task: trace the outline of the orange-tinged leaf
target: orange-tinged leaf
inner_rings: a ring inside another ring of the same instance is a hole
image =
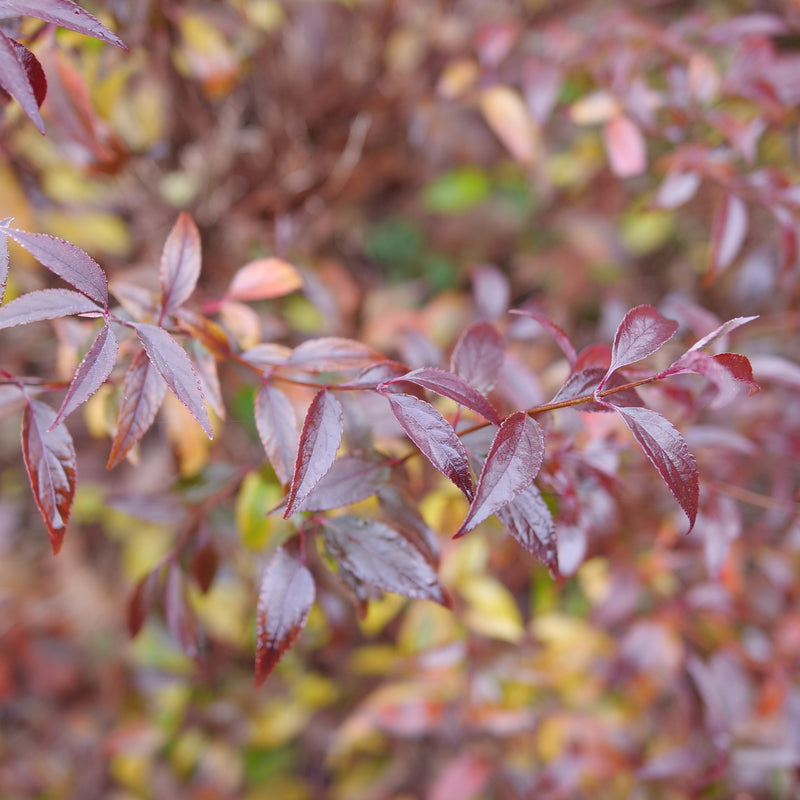
[[[236,272],[226,293],[226,298],[243,301],[249,301],[274,298],[283,296],[301,287],[303,283],[300,273],[291,264],[281,259],[272,257],[258,259],[247,263]]]
[[[22,428],[22,454],[35,502],[45,523],[55,554],[59,552],[70,515],[77,484],[76,457],[73,442],[64,424],[58,424],[50,431],[56,416],[55,410],[40,401],[29,399],[23,413]]]
[[[522,98],[517,91],[507,86],[492,86],[482,92],[480,99],[481,110],[488,125],[517,161],[527,165],[533,163],[537,154],[537,131],[532,121]]]

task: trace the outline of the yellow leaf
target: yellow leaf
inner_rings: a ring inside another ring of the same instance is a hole
[[[522,98],[517,91],[507,86],[494,86],[482,91],[480,99],[480,106],[487,123],[494,133],[506,147],[514,158],[522,164],[529,165],[536,161],[539,154],[539,131],[530,116]]]
[[[502,584],[491,578],[483,576],[474,576],[463,582],[458,589],[469,605],[465,619],[469,627],[476,632],[487,637],[515,643],[523,637],[525,632],[520,612],[512,595]]]

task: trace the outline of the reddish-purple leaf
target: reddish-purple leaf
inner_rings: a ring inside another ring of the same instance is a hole
[[[492,264],[481,264],[471,272],[472,289],[477,312],[485,319],[497,319],[503,316],[507,310],[511,294],[510,284],[507,276],[499,268]]]
[[[299,437],[294,409],[286,395],[270,383],[262,385],[255,398],[255,424],[269,461],[282,485],[287,485],[291,480],[298,451]]]
[[[531,484],[509,503],[495,513],[512,536],[529,552],[549,567],[553,574],[558,574],[557,541],[553,516],[535,484]]]
[[[64,289],[45,289],[31,292],[15,299],[0,308],[0,329],[76,314],[95,312],[102,315],[103,309],[86,296],[75,291]]]
[[[748,220],[747,206],[738,195],[728,194],[717,210],[713,225],[710,264],[707,280],[712,280],[729,267],[741,249],[747,234]]]
[[[45,133],[44,123],[41,116],[34,87],[31,83],[30,74],[23,60],[20,45],[0,31],[0,85],[6,92],[17,100],[25,113],[35,125],[41,134]]]
[[[385,394],[395,416],[406,433],[419,449],[442,474],[449,479],[472,501],[474,485],[469,466],[467,452],[452,427],[436,409],[428,403],[409,394]]]
[[[381,488],[378,494],[379,503],[384,517],[399,532],[417,549],[422,553],[434,569],[438,566],[440,550],[439,542],[433,530],[428,526],[414,502],[407,497],[395,486],[389,485]]]
[[[612,359],[605,378],[597,388],[602,389],[613,372],[625,366],[638,362],[659,350],[663,345],[673,337],[679,327],[677,322],[667,319],[650,305],[640,305],[627,312],[617,329],[612,349]]]
[[[135,323],[134,327],[149,359],[164,379],[170,390],[195,418],[209,438],[214,438],[206,408],[199,377],[189,357],[179,343],[163,329],[154,325],[143,323]]]
[[[711,405],[716,408],[727,405],[746,394],[753,395],[760,388],[753,378],[752,369],[749,361],[745,356],[732,353],[725,353],[714,356],[698,351],[689,351],[669,367],[660,377],[679,374],[692,373],[701,375],[708,379],[717,389],[717,396]]]
[[[287,366],[297,367],[309,372],[320,372],[347,369],[360,369],[386,359],[382,355],[366,345],[354,340],[338,337],[323,337],[306,341],[295,348],[291,355],[286,362]]]
[[[645,408],[625,408],[615,407],[654,466],[688,518],[690,523],[689,532],[693,528],[698,511],[699,475],[695,460],[681,435],[668,420],[653,410]]]
[[[492,324],[485,322],[480,322],[469,327],[460,336],[451,356],[450,369],[479,392],[488,393],[494,387],[502,366],[504,355],[504,346],[502,337]]]
[[[199,232],[192,218],[185,212],[181,212],[165,242],[161,257],[160,268],[161,306],[165,315],[171,313],[186,301],[194,291],[201,271],[201,244]]]
[[[127,607],[127,624],[129,635],[134,638],[141,629],[148,615],[156,603],[161,567],[158,567],[139,580],[129,599]]]
[[[213,545],[205,532],[203,539],[193,553],[191,563],[191,573],[202,593],[207,593],[212,584],[218,568],[220,559],[218,551]]]
[[[544,328],[552,337],[566,357],[570,367],[574,367],[577,360],[577,353],[571,341],[565,332],[557,325],[543,315],[526,309],[513,309],[510,313],[531,318]]]
[[[426,558],[399,533],[385,524],[372,520],[345,515],[325,520],[323,524],[324,539],[326,547],[337,563],[341,577],[354,591],[359,600],[367,600],[375,595],[375,589],[392,592],[415,599],[428,599],[445,605],[446,597],[440,585],[435,571]]]
[[[376,453],[355,453],[345,455],[336,460],[330,469],[298,507],[298,511],[317,511],[328,510],[359,502],[375,494],[387,481],[390,475],[390,470],[386,458]]]
[[[383,360],[362,369],[352,380],[348,381],[340,386],[350,388],[375,388],[380,384],[388,382],[409,372],[408,366],[399,362],[388,360]]]
[[[741,326],[751,321],[758,319],[758,315],[746,317],[738,317],[728,320],[695,343],[687,352],[693,352],[702,349],[720,337],[726,335]]]
[[[606,373],[606,368],[591,367],[582,370],[570,376],[551,402],[556,403],[593,395]],[[608,403],[624,406],[644,406],[643,401],[634,388],[628,388],[620,391],[606,397],[606,403],[602,404],[588,401],[579,406],[580,411],[603,412],[609,412]],[[627,379],[620,373],[614,373],[605,384],[605,389],[612,389],[627,383]]]
[[[10,220],[3,220],[0,224],[0,304],[2,302],[5,291],[7,280],[9,265],[9,260],[8,239],[4,232],[5,226],[2,224]]]
[[[98,19],[70,0],[3,0],[2,5],[4,9],[22,15],[28,15],[95,38],[117,46],[123,49],[128,49],[118,37],[101,23]]]
[[[619,114],[605,123],[603,130],[603,138],[611,169],[619,177],[629,177],[641,174],[646,169],[647,163],[645,140],[639,127],[627,116]]]
[[[492,423],[499,425],[501,421],[500,415],[487,399],[462,378],[448,371],[432,367],[422,367],[393,380],[389,383],[397,383],[403,381],[408,381],[448,398],[463,406],[476,412]]]
[[[695,194],[701,183],[701,178],[697,173],[689,171],[681,171],[677,170],[668,173],[659,188],[655,201],[656,206],[663,209],[675,209],[689,201]]]
[[[110,326],[106,324],[101,330],[79,365],[74,375],[53,425],[57,425],[73,411],[92,396],[103,384],[115,366],[119,347],[117,339]]]
[[[284,518],[290,517],[333,465],[343,434],[343,410],[341,404],[334,394],[326,389],[322,389],[317,394],[310,405],[303,424]]]
[[[78,247],[56,237],[39,233],[29,233],[8,227],[7,234],[27,251],[40,263],[62,279],[104,307],[108,306],[108,282],[105,273],[98,263],[87,253]]]
[[[173,563],[168,569],[164,587],[164,613],[168,628],[175,637],[183,650],[190,658],[197,658],[200,654],[200,632],[195,614],[189,603],[184,577],[179,567]]]
[[[545,448],[544,437],[541,427],[522,410],[509,416],[499,428],[484,464],[468,514],[455,536],[460,537],[510,502],[532,484],[541,467]]]
[[[55,555],[59,552],[70,515],[77,484],[76,457],[73,442],[64,424],[58,424],[51,430],[56,415],[52,408],[39,401],[29,399],[23,412],[22,429],[22,454],[35,502],[46,525]]]
[[[240,268],[235,274],[225,295],[226,299],[249,301],[281,297],[303,286],[303,279],[295,267],[284,260],[272,257],[254,260]]]
[[[134,445],[141,439],[152,424],[165,395],[167,388],[165,381],[144,351],[140,351],[131,364],[123,380],[122,394],[115,435],[106,469],[111,469],[123,459]]]
[[[272,672],[286,651],[292,647],[306,623],[315,598],[315,584],[312,574],[295,553],[282,546],[275,552],[267,565],[262,578],[258,601],[255,676],[255,684],[258,688]]]
[[[197,339],[193,339],[191,345],[194,362],[200,381],[202,391],[209,405],[220,419],[224,420],[226,416],[226,410],[224,404],[218,370],[217,360],[207,348]]]

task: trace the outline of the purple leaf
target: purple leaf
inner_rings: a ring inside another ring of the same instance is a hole
[[[7,281],[9,265],[9,259],[8,240],[6,235],[4,234],[5,226],[0,224],[0,303],[2,303]]]
[[[128,632],[131,637],[135,637],[141,629],[148,615],[156,603],[161,568],[157,567],[151,571],[139,581],[129,599],[127,606],[127,622]]]
[[[54,553],[59,552],[70,515],[77,485],[76,457],[73,442],[64,424],[58,424],[51,431],[55,418],[55,412],[47,405],[39,401],[29,399],[24,409],[22,423],[22,454],[35,502],[46,525]]]
[[[556,403],[593,395],[598,389],[601,379],[606,375],[606,369],[598,367],[589,367],[571,375],[555,396],[551,402]],[[580,411],[601,412],[610,412],[609,404],[625,406],[644,406],[643,401],[634,388],[628,388],[615,393],[607,397],[605,403],[601,404],[593,401],[580,404]],[[620,373],[614,373],[605,384],[605,389],[612,389],[627,383],[627,379]]]
[[[355,453],[345,455],[337,459],[329,470],[298,507],[298,511],[320,511],[333,509],[361,501],[375,494],[387,481],[390,475],[390,471],[386,458],[376,453]]]
[[[262,578],[258,601],[256,649],[255,684],[258,688],[272,672],[286,651],[292,647],[306,623],[315,598],[315,584],[312,574],[295,553],[281,547],[274,553],[266,567]]]
[[[170,390],[195,418],[209,438],[213,438],[213,434],[205,406],[205,402],[198,375],[187,354],[180,344],[163,329],[154,325],[143,323],[134,323],[134,327],[148,357],[166,382]]]
[[[341,404],[334,394],[323,388],[317,394],[310,405],[305,418],[301,434],[284,518],[291,516],[331,467],[334,462],[343,434],[343,410]]]
[[[291,480],[298,451],[299,438],[295,413],[290,401],[282,391],[270,384],[264,384],[258,391],[255,401],[255,424],[269,461],[282,485],[287,485]]]
[[[435,533],[427,524],[413,501],[407,497],[395,486],[388,485],[380,489],[378,497],[383,516],[399,532],[417,549],[422,553],[435,570],[438,564],[440,549],[439,543]]]
[[[746,205],[739,195],[728,194],[717,210],[713,225],[709,273],[705,277],[711,281],[729,267],[739,252],[746,238],[748,222],[748,214]]]
[[[696,172],[672,171],[667,174],[660,186],[655,201],[655,205],[660,208],[669,210],[677,208],[689,201],[695,194],[701,183],[700,177]]]
[[[380,522],[346,515],[328,519],[323,522],[323,534],[326,547],[336,561],[342,578],[354,591],[359,600],[364,601],[373,596],[375,588],[412,598],[427,599],[446,604],[446,597],[440,585],[435,571],[423,555],[395,530]]]
[[[117,46],[123,49],[128,49],[120,39],[103,25],[98,19],[70,0],[3,0],[2,4],[5,10],[14,12],[20,15],[28,15],[95,38]]]
[[[419,449],[442,474],[449,479],[471,500],[473,496],[474,485],[469,466],[467,452],[452,427],[437,410],[427,402],[406,394],[385,394],[395,416],[406,433]]]
[[[674,336],[679,326],[677,322],[667,319],[650,305],[640,305],[628,311],[617,329],[612,349],[612,359],[605,378],[597,388],[601,390],[613,372],[620,368],[640,361],[658,350]]]
[[[6,92],[17,100],[25,113],[35,125],[41,134],[45,133],[44,123],[40,114],[36,94],[30,79],[30,74],[23,60],[20,45],[0,31],[0,85]]]
[[[286,364],[288,366],[297,367],[309,372],[320,372],[347,369],[359,369],[377,362],[386,360],[383,356],[366,345],[354,340],[338,337],[323,337],[304,342],[294,349]]]
[[[693,352],[702,349],[720,337],[751,321],[758,319],[758,315],[754,316],[731,318],[702,338],[691,347],[688,352]]]
[[[209,405],[221,420],[226,419],[226,413],[218,371],[217,360],[211,352],[197,339],[192,339],[191,346],[194,363],[198,373],[202,391]]]
[[[532,484],[541,467],[545,448],[543,432],[537,422],[522,410],[509,416],[500,427],[491,446],[478,482],[476,491],[466,518],[454,536],[462,536],[492,514],[505,506]]]
[[[482,264],[475,268],[471,273],[473,294],[477,312],[486,319],[496,319],[502,316],[507,310],[510,299],[511,291],[508,278],[499,268],[492,264]]]
[[[376,388],[379,384],[388,382],[395,378],[402,376],[408,372],[408,366],[399,362],[388,360],[383,360],[365,367],[351,380],[339,385],[343,388]]]
[[[165,395],[167,388],[165,381],[144,351],[140,351],[131,364],[124,378],[122,389],[122,396],[113,444],[106,468],[110,469],[120,462],[137,442],[141,439],[152,424]]]
[[[529,552],[549,567],[553,574],[558,574],[557,541],[553,518],[549,508],[535,485],[531,484],[509,503],[505,506],[497,510],[496,514],[511,535]]]
[[[755,394],[760,388],[753,378],[752,369],[749,361],[744,355],[725,353],[714,356],[698,351],[688,351],[662,374],[664,377],[677,374],[694,373],[704,376],[716,387],[718,394],[711,405],[715,408],[727,405],[743,396],[745,392],[749,395]]]
[[[565,332],[557,325],[543,315],[524,309],[513,309],[510,313],[531,318],[544,328],[553,338],[567,359],[570,367],[574,367],[577,360],[577,353],[571,341]]]
[[[699,475],[695,460],[681,435],[666,419],[656,412],[646,408],[625,408],[615,407],[620,414],[647,456],[655,467],[690,521],[689,532],[693,528],[698,511]]]
[[[164,314],[171,313],[186,301],[192,294],[196,286],[201,271],[201,245],[199,232],[192,218],[185,212],[181,212],[165,242],[161,257],[160,268],[161,305]]]
[[[498,426],[501,422],[501,416],[487,399],[461,377],[445,370],[432,367],[423,367],[406,374],[389,382],[393,384],[403,381],[408,381],[432,391],[474,411]]]
[[[450,369],[479,392],[488,393],[495,385],[504,359],[504,346],[502,337],[492,324],[481,322],[468,327],[459,337],[451,357]]]
[[[110,326],[106,324],[101,330],[79,365],[70,384],[60,409],[54,421],[53,426],[58,424],[80,405],[91,397],[103,384],[115,366],[119,347],[117,339]]]
[[[200,633],[195,614],[189,603],[183,574],[177,564],[172,564],[168,569],[164,587],[164,612],[167,626],[180,645],[183,651],[191,658],[197,658],[200,654]]]
[[[98,263],[87,253],[78,247],[56,237],[39,233],[29,233],[8,227],[7,234],[26,250],[40,263],[56,275],[106,308],[108,304],[108,281],[105,273]]]
[[[68,289],[45,289],[31,292],[15,299],[0,308],[0,329],[12,327],[38,321],[47,320],[70,315],[94,312],[101,314],[104,310],[83,294]]]

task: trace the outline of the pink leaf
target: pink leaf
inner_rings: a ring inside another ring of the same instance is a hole
[[[164,379],[170,390],[195,418],[209,438],[213,438],[213,434],[205,406],[205,402],[198,375],[187,354],[180,344],[163,329],[154,325],[143,323],[134,323],[134,327],[149,359]]]
[[[668,173],[661,184],[656,197],[655,205],[663,209],[675,209],[689,201],[695,194],[701,183],[700,176],[694,172],[676,170]]]
[[[22,429],[22,454],[35,502],[46,525],[54,553],[59,552],[70,515],[77,485],[76,457],[73,442],[65,426],[60,423],[48,432],[55,420],[55,412],[47,405],[39,401],[29,399],[23,412]]]
[[[422,367],[390,381],[392,384],[404,381],[408,381],[448,398],[476,412],[492,423],[499,425],[501,421],[500,415],[488,400],[461,377],[445,370],[432,367]]]
[[[80,314],[93,312],[102,313],[102,309],[86,296],[75,291],[64,289],[45,289],[28,293],[13,300],[0,308],[0,329],[12,327],[38,321],[47,320],[74,314]]]
[[[376,453],[355,453],[345,455],[337,459],[329,470],[299,506],[298,511],[320,511],[333,509],[361,501],[375,494],[387,481],[390,475],[390,471],[386,458]]]
[[[14,12],[20,15],[28,15],[95,38],[117,46],[123,49],[128,49],[120,39],[103,25],[98,19],[70,0],[3,0],[4,10]]]
[[[342,439],[343,429],[343,409],[338,399],[326,389],[321,389],[313,399],[305,418],[299,442],[298,451],[284,518],[291,516],[331,467]]]
[[[628,311],[617,329],[612,349],[612,359],[605,378],[597,389],[602,389],[606,382],[613,372],[620,368],[640,361],[657,351],[674,336],[679,326],[677,322],[667,319],[650,305],[640,305]]]
[[[115,366],[119,347],[117,339],[110,326],[106,324],[101,330],[79,365],[70,384],[60,409],[52,425],[57,425],[74,410],[93,395],[103,384]]]
[[[287,650],[292,647],[306,623],[315,599],[315,584],[312,574],[295,553],[291,552],[285,547],[281,547],[274,553],[266,567],[262,578],[258,601],[257,620],[255,678],[256,687],[263,684]]]
[[[504,355],[504,346],[502,337],[492,324],[485,322],[480,322],[469,327],[460,336],[452,353],[450,365],[451,370],[480,392],[487,393],[494,387],[502,366]]]
[[[567,359],[570,367],[574,367],[577,360],[577,353],[571,341],[565,332],[557,325],[543,315],[535,312],[524,309],[513,309],[510,313],[517,315],[524,316],[534,320],[546,330],[552,337]]]
[[[598,389],[601,379],[606,375],[606,368],[591,367],[573,374],[566,381],[551,402],[556,403],[593,395]],[[589,402],[582,403],[579,407],[580,411],[595,412],[610,412],[609,404],[625,406],[644,406],[643,401],[635,389],[630,388],[614,393],[607,397],[605,403]],[[605,384],[605,389],[611,389],[625,384],[628,380],[619,373],[614,373]]]
[[[0,85],[6,92],[17,100],[25,113],[35,125],[41,134],[45,133],[44,123],[40,114],[36,94],[31,83],[29,71],[23,61],[20,45],[0,31]]]
[[[729,267],[739,252],[746,238],[748,223],[748,214],[746,205],[739,195],[727,194],[716,213],[713,226],[709,272],[706,277],[707,282],[712,280]]]
[[[140,351],[134,359],[125,376],[122,388],[122,396],[113,444],[106,468],[111,469],[123,459],[134,445],[141,439],[152,424],[165,395],[167,388],[165,381],[144,351]]]
[[[225,295],[226,298],[242,301],[249,301],[276,298],[283,296],[302,287],[303,281],[301,276],[294,266],[279,258],[262,258],[250,262],[239,269],[235,274]]]
[[[505,506],[532,484],[541,467],[544,454],[544,437],[541,427],[522,410],[509,416],[500,427],[491,446],[478,482],[476,491],[466,518],[454,536],[462,536],[492,514]]]
[[[450,760],[437,777],[428,796],[430,800],[472,800],[481,796],[492,770],[491,762],[486,758],[467,753],[463,753]]]
[[[644,138],[638,126],[627,116],[621,114],[615,116],[604,125],[603,136],[606,151],[608,155],[611,169],[619,177],[629,177],[641,174],[647,168],[646,148]]]
[[[62,279],[106,308],[108,304],[108,282],[105,273],[98,263],[83,250],[61,239],[45,234],[24,232],[9,227],[6,232],[40,263]]]
[[[615,407],[654,466],[688,518],[690,523],[689,532],[693,528],[698,511],[699,475],[695,460],[689,451],[685,441],[679,432],[666,419],[656,412],[646,408],[623,408]]]
[[[558,574],[557,541],[553,516],[535,484],[531,484],[503,508],[498,509],[496,515],[516,541],[529,552],[549,567],[553,574]]]
[[[452,427],[436,409],[428,403],[413,396],[405,394],[385,394],[396,417],[406,433],[437,470],[454,483],[471,501],[474,485],[469,466],[467,452]]]
[[[181,212],[175,224],[168,235],[161,255],[160,268],[161,305],[164,314],[171,313],[186,301],[194,291],[201,271],[201,245],[199,232],[192,218],[185,212]]]
[[[385,361],[384,357],[366,345],[354,340],[338,337],[323,337],[304,342],[296,348],[286,362],[287,366],[299,367],[308,372],[321,372],[348,369],[360,369],[380,361]]]
[[[295,412],[289,400],[284,393],[271,384],[264,384],[258,391],[255,401],[255,424],[269,461],[282,485],[287,485],[291,480],[298,451],[299,437]]]
[[[2,303],[7,281],[9,266],[9,258],[8,241],[7,237],[4,233],[6,227],[0,222],[0,303]],[[9,220],[3,220],[4,223]]]
[[[486,319],[499,319],[507,311],[511,293],[511,289],[508,278],[499,268],[492,264],[481,264],[474,269],[471,274],[473,294],[477,312]]]
[[[446,597],[440,585],[435,571],[425,557],[398,532],[385,524],[372,520],[346,515],[327,519],[322,523],[325,546],[336,561],[342,578],[352,588],[359,600],[364,601],[375,595],[375,589],[392,592],[411,598],[432,600],[442,604],[446,603]]]

